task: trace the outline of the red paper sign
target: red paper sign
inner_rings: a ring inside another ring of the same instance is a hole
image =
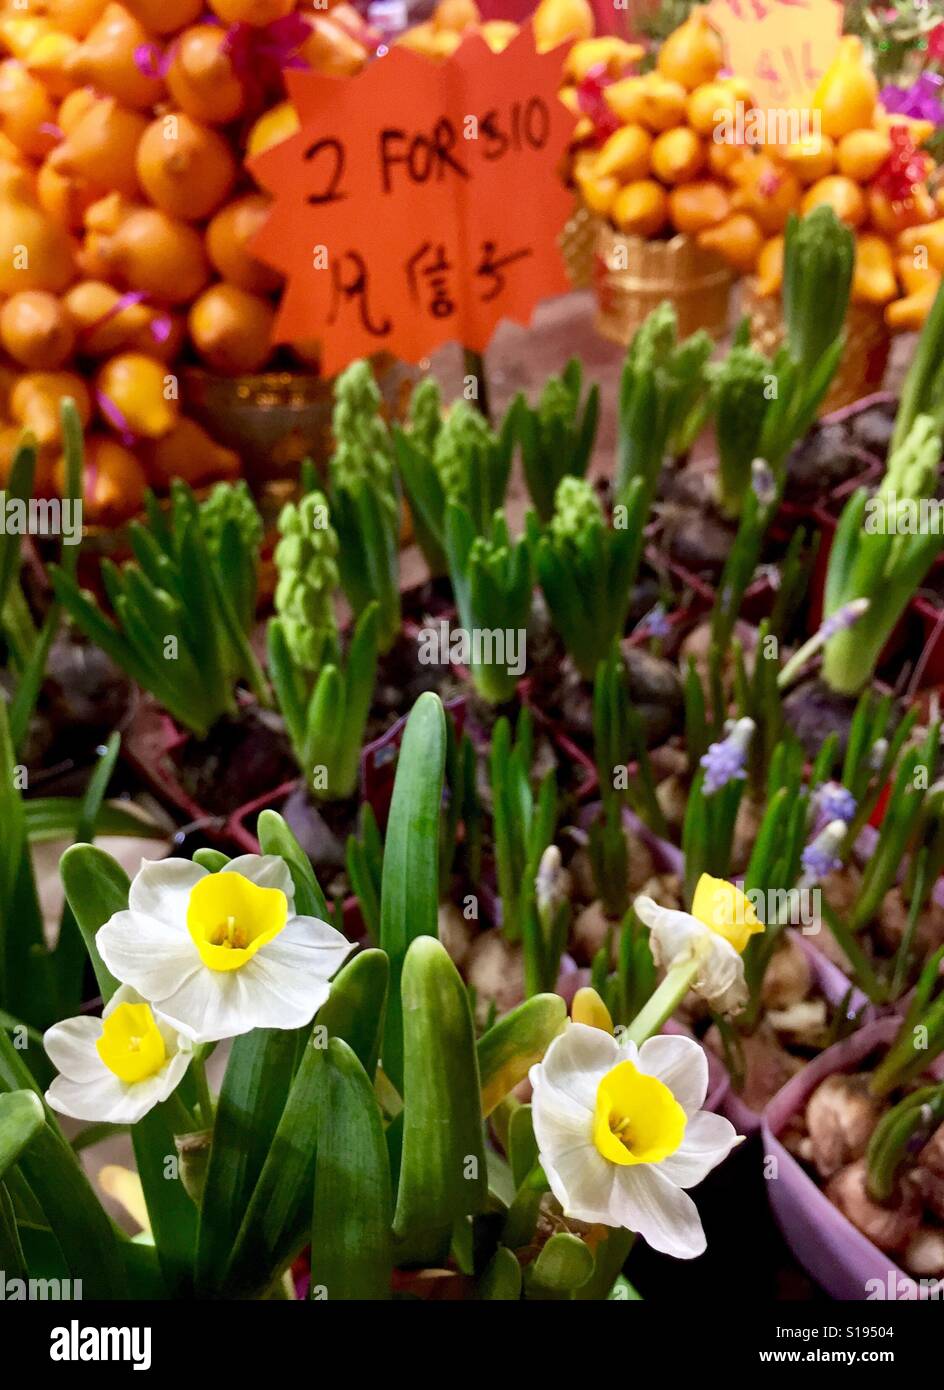
[[[706,14],[724,41],[727,67],[749,83],[758,109],[809,109],[817,84],[837,52],[842,28],[842,5],[836,0],[710,0]]]
[[[301,122],[300,131],[253,161],[253,172],[275,198],[273,210],[254,243],[253,252],[286,274],[286,284],[274,332],[276,341],[321,341],[323,371],[330,376],[356,358],[383,350],[414,362],[451,339],[480,352],[503,317],[527,323],[538,301],[568,288],[557,239],[573,202],[558,171],[575,122],[558,98],[563,49],[537,54],[530,25],[501,53],[493,53],[479,35],[471,34],[445,63],[436,63],[399,45],[350,79],[287,71],[286,81]]]

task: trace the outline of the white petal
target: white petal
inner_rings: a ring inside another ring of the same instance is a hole
[[[602,1077],[622,1059],[619,1047],[614,1038],[603,1030],[578,1023],[569,1023],[563,1032],[552,1041],[541,1063],[531,1069],[531,1081],[535,1084],[535,1075],[572,1103],[592,1113],[595,1109],[597,1092]]]
[[[707,1112],[701,1112],[689,1118],[681,1146],[676,1152],[654,1166],[662,1175],[681,1188],[690,1188],[701,1182],[728,1154],[741,1140],[732,1124],[721,1116]]]
[[[237,970],[218,972],[202,968],[185,981],[181,988],[160,1002],[160,1012],[166,1020],[194,1043],[205,1043],[241,1035],[256,1027],[291,1029],[308,1024],[331,992],[327,974],[322,969],[300,968],[294,956],[289,963],[271,956],[266,948]],[[333,956],[327,962],[333,966]]]
[[[67,1019],[50,1027],[44,1035],[44,1046],[49,1059],[61,1075],[77,1083],[96,1081],[103,1067],[95,1045],[102,1034],[102,1023],[98,1017],[82,1016]]]
[[[677,1034],[651,1037],[640,1047],[637,1064],[640,1071],[661,1081],[669,1088],[688,1117],[700,1110],[707,1093],[708,1083],[708,1067],[706,1055],[700,1045],[692,1039]]]
[[[330,994],[329,979],[343,959],[334,948],[330,952],[325,951],[318,965],[310,964],[303,970],[289,957],[263,949],[238,973],[245,974],[248,996],[247,1015],[257,1019],[251,1026],[289,1029],[298,1028],[310,1022]]]
[[[161,1000],[157,1007],[163,1020],[193,1043],[213,1042],[248,1031],[254,1024],[243,1024],[246,1009],[245,988],[241,981],[249,964],[240,970],[225,972],[214,971],[200,965],[174,991]]]
[[[307,973],[316,973],[320,978],[329,979],[334,975],[354,948],[354,943],[328,924],[314,917],[295,916],[290,918],[285,927],[275,938],[260,949],[255,959],[265,959]]]
[[[161,861],[143,861],[141,869],[132,882],[129,895],[129,910],[133,913],[152,918],[186,934],[186,919],[190,893],[197,882],[207,875],[207,870],[188,860],[169,858]]]
[[[643,895],[634,901],[634,908],[638,916],[650,928],[650,946],[655,963],[667,969],[686,960],[700,959],[702,965],[691,987],[718,1012],[729,1015],[739,1012],[747,1001],[743,962],[735,947],[690,914],[665,908]]]
[[[158,1003],[181,987],[193,973],[204,969],[198,952],[188,932],[180,932],[163,921],[131,911],[118,912],[100,928],[96,936],[96,944],[107,967],[116,978],[132,986],[146,1001]]]
[[[95,1122],[126,1123],[128,1106],[127,1099],[128,1088],[101,1063],[96,1079],[77,1082],[63,1075],[56,1076],[45,1094],[48,1104],[60,1113],[77,1119]]]
[[[695,982],[693,987],[711,1006],[715,1011],[727,1016],[734,1016],[742,1011],[748,1001],[748,992],[744,974],[743,960],[733,946],[716,933],[711,933],[710,951]]]
[[[613,1165],[618,1176],[611,1209],[611,1224],[619,1224],[640,1234],[653,1249],[677,1258],[692,1258],[704,1252],[706,1241],[697,1208],[691,1198],[653,1166],[640,1164],[631,1166]]]
[[[220,872],[235,872],[248,879],[259,887],[278,889],[283,892],[288,900],[290,917],[294,909],[294,885],[288,865],[280,856],[247,854],[233,858]]]
[[[139,1004],[148,1002],[131,986],[127,984],[121,984],[104,1007],[102,1013],[102,1019],[106,1018],[117,1008],[123,1004]]]
[[[192,1050],[188,1049],[175,1053],[156,1075],[127,1088],[134,1095],[129,1097],[129,1101],[133,1099],[139,1107],[138,1119],[155,1105],[164,1101],[175,1091],[186,1071],[192,1058]]]
[[[541,1152],[542,1165],[553,1194],[560,1203],[565,1215],[590,1223],[615,1224],[612,1215],[618,1166],[607,1161],[591,1142],[578,1145],[550,1160]]]
[[[541,1073],[540,1066],[531,1069],[532,1089],[532,1121],[535,1135],[542,1158],[553,1162],[557,1155],[566,1153],[572,1149],[592,1142],[594,1112],[553,1087]]]

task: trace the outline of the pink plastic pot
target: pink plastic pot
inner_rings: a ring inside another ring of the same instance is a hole
[[[774,1216],[793,1254],[822,1288],[834,1298],[846,1301],[902,1297],[902,1291],[916,1286],[888,1254],[883,1253],[830,1202],[823,1191],[777,1138],[793,1117],[799,1114],[819,1083],[830,1075],[854,1070],[876,1046],[891,1042],[901,1023],[896,1019],[882,1019],[867,1025],[857,1033],[830,1048],[786,1084],[766,1108],[762,1129],[765,1161],[776,1160],[775,1176],[768,1180],[768,1196]],[[939,1079],[944,1071],[941,1058],[928,1070]]]
[[[801,932],[791,929],[790,935],[797,946],[802,950],[810,965],[813,978],[820,992],[831,1006],[838,1007],[851,991],[847,1008],[849,1018],[859,1018],[865,1025],[874,1018],[874,1010],[866,996],[854,986],[837,966],[832,962]],[[740,1133],[748,1135],[758,1132],[762,1125],[763,1113],[752,1109],[742,1101],[732,1086],[727,1095],[722,1113],[733,1123]],[[799,1075],[805,1075],[806,1069],[816,1063],[809,1063]]]

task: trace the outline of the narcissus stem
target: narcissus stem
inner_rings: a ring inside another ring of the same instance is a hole
[[[680,1004],[691,987],[703,962],[697,958],[682,961],[670,968],[662,982],[636,1017],[623,1034],[623,1038],[640,1045],[650,1037],[658,1033]]]

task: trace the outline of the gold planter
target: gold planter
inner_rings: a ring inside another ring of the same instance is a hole
[[[596,328],[606,338],[627,345],[648,315],[666,299],[675,306],[681,337],[703,328],[716,338],[728,332],[730,295],[735,276],[729,267],[713,253],[702,248],[690,237],[679,233],[669,240],[649,240],[620,233],[603,221],[598,226],[594,253],[593,282],[597,303]]]
[[[309,371],[281,371],[234,377],[219,376],[194,367],[181,374],[184,412],[196,419],[214,439],[236,451],[242,460],[243,472],[255,490],[274,478],[297,478],[299,465],[305,457],[311,457],[317,466],[325,463],[330,453],[334,382]],[[374,370],[389,419],[402,419],[419,372],[385,354],[373,359]]]
[[[840,409],[879,389],[882,383],[890,351],[891,336],[885,322],[883,309],[877,306],[850,303],[845,320],[846,344],[837,372],[821,408],[821,416]],[[773,356],[783,341],[782,304],[779,296],[759,296],[755,281],[752,277],[744,281],[743,313],[750,317],[752,344],[768,356]]]
[[[587,289],[592,284],[594,251],[600,222],[600,218],[582,203],[578,201],[571,216],[566,223],[560,235],[559,241],[568,277],[575,289]]]

